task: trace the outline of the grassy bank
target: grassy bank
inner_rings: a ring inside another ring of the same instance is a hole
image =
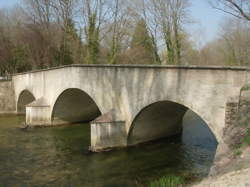
[[[149,187],[175,187],[180,186],[184,184],[185,184],[185,179],[181,177],[177,176],[165,176],[156,181],[151,182],[149,185]]]

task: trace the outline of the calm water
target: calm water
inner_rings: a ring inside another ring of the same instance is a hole
[[[202,177],[206,175],[212,162],[214,153],[214,148],[203,146],[182,145],[179,141],[175,141],[163,140],[138,146],[125,149],[102,153],[89,153],[88,148],[90,140],[89,124],[80,124],[62,127],[40,128],[31,128],[27,130],[22,130],[17,127],[24,121],[24,117],[16,116],[2,117],[0,119],[0,186],[7,187],[51,186],[70,187],[84,186],[91,187],[108,186],[106,187],[119,186],[136,186],[139,184],[146,184],[164,175],[179,175],[186,176],[192,174],[192,175]]]

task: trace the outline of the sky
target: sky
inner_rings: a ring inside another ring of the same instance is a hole
[[[216,38],[220,29],[220,24],[221,26],[222,21],[227,15],[224,13],[211,7],[208,2],[208,0],[189,0],[192,4],[190,8],[191,19],[193,19],[193,23],[189,24],[187,24],[187,29],[191,35],[192,39],[199,45],[204,45],[204,43],[208,42]],[[197,46],[200,47],[202,46]]]
[[[220,26],[219,26],[225,16],[225,14],[219,11],[214,9],[208,4],[208,0],[190,0],[191,4],[190,11],[192,23],[188,24],[185,26],[192,39],[196,44],[198,48],[202,47],[205,43],[210,41],[216,38],[217,33],[219,32]],[[10,7],[11,6],[17,3],[19,3],[23,0],[0,0],[0,8]]]

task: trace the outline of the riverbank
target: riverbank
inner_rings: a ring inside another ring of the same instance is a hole
[[[234,171],[224,175],[214,178],[210,178],[198,184],[191,186],[194,187],[238,187],[249,187],[250,185],[250,168],[246,168],[248,169],[237,170],[239,171]]]
[[[226,187],[230,186],[241,187],[250,186],[250,85],[245,86],[247,87],[242,88],[239,102],[230,102],[227,104],[227,108],[226,112],[230,113],[231,118],[226,120],[226,126],[224,129],[224,135],[223,139],[229,149],[220,157],[215,162],[213,167],[210,172],[210,177],[197,184],[191,185],[194,187],[202,187],[207,186],[211,187],[213,186]]]
[[[197,184],[193,184],[192,187],[250,187],[250,147],[247,147],[242,151],[241,155],[236,156],[238,157],[225,159],[224,160],[222,164],[225,166],[221,170],[216,176],[212,176],[208,178]]]
[[[220,160],[220,161],[217,166],[216,171],[215,173],[210,173],[213,174],[203,180],[202,181],[193,183],[191,177],[187,180],[184,179],[186,178],[174,176],[176,177],[169,176],[171,177],[166,176],[164,179],[164,177],[157,181],[152,183],[149,187],[159,187],[171,186],[200,187],[250,187],[250,148],[249,146],[241,149],[242,152],[233,152],[226,157]],[[191,184],[187,184],[187,182],[190,183],[191,181]]]
[[[250,187],[250,148],[249,146],[244,148],[237,152],[232,152],[226,157],[222,159],[221,160],[216,171],[216,174],[212,172],[212,176],[211,176],[204,180],[199,183],[193,184],[192,187],[245,187]]]

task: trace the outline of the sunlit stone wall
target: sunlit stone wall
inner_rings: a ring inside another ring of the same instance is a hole
[[[3,81],[5,82],[0,82],[0,113],[14,113],[15,111],[15,96],[13,87],[13,83],[10,81]]]

